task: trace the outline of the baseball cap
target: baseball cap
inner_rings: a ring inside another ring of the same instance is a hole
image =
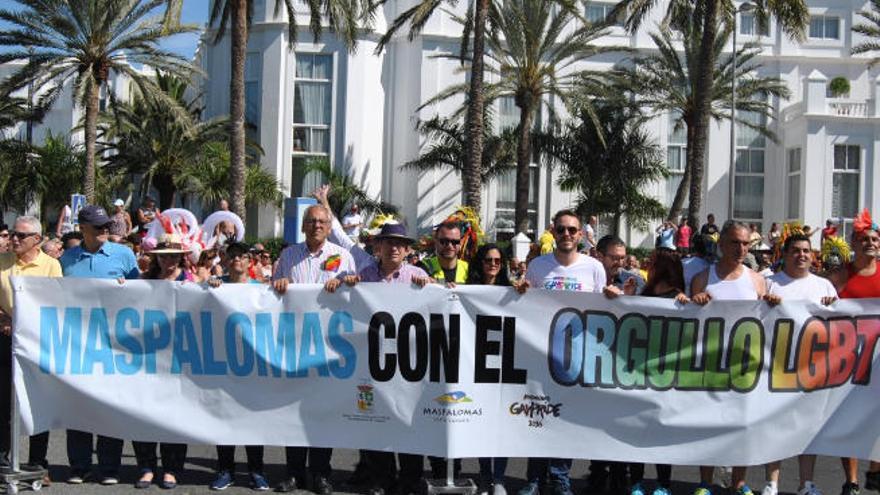
[[[87,205],[80,210],[78,214],[78,222],[81,224],[85,224],[93,226],[102,226],[110,223],[111,221],[103,207],[96,205]]]
[[[115,205],[113,206],[124,206],[125,202],[121,199],[116,199],[113,204]]]

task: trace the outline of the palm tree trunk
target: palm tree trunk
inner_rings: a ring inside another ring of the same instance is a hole
[[[677,190],[667,218],[669,220],[677,222],[680,215],[686,197],[690,188],[692,166],[691,168],[693,151],[689,146],[686,150],[685,170]],[[687,142],[693,141],[691,127],[687,127]]]
[[[233,212],[244,218],[245,214],[245,135],[244,106],[245,102],[244,85],[244,74],[247,43],[247,5],[246,0],[230,0],[232,5],[231,34],[231,70],[230,93],[230,159],[231,163],[230,176],[230,206]]]
[[[173,177],[165,175],[158,175],[154,177],[153,185],[158,192],[159,204],[159,209],[163,211],[173,207],[176,199],[176,186],[175,188]]]
[[[85,153],[86,165],[83,192],[89,204],[94,204],[96,201],[95,175],[96,177],[96,146],[97,124],[99,109],[100,94],[99,90],[101,82],[97,82],[88,86],[86,90],[85,125],[84,131],[85,145]]]
[[[483,58],[485,42],[485,28],[489,7],[489,0],[478,0],[474,17],[473,48],[469,96],[469,103],[467,115],[466,150],[465,162],[462,177],[465,205],[473,207],[479,215],[481,205],[482,180],[481,182],[484,127],[484,96],[483,92],[484,72],[484,62]]]
[[[515,207],[514,211],[515,233],[526,233],[529,227],[528,208],[529,204],[531,148],[530,133],[534,116],[534,104],[529,97],[517,98],[517,104],[520,108],[520,120],[518,128],[517,162],[515,188]]]
[[[712,94],[714,89],[714,71],[716,56],[713,44],[717,34],[719,0],[705,0],[705,6],[703,10],[702,29],[702,39],[697,64],[698,75],[694,92],[695,116],[693,124],[693,143],[689,142],[688,146],[693,148],[691,178],[688,217],[692,225],[698,225],[702,203],[702,190],[707,148],[708,144]]]

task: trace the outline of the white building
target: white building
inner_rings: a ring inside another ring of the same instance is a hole
[[[315,44],[302,15],[299,43],[288,49],[286,14],[273,19],[274,0],[257,0],[249,40],[246,72],[247,116],[257,126],[254,134],[265,151],[262,164],[278,178],[292,197],[309,191],[316,179],[303,178],[298,166],[309,157],[326,157],[338,170],[349,174],[373,194],[401,207],[412,229],[423,233],[451,212],[461,201],[459,178],[450,172],[417,173],[399,170],[402,164],[418,156],[423,140],[415,130],[417,120],[451,113],[461,100],[417,110],[426,100],[465,77],[455,60],[435,58],[440,54],[458,53],[461,27],[440,11],[412,43],[403,35],[393,40],[382,54],[375,55],[376,33],[362,35],[356,53],[350,53],[328,32]],[[798,220],[817,227],[830,217],[850,218],[863,206],[880,212],[880,179],[873,173],[880,148],[880,71],[867,69],[867,58],[848,55],[861,38],[850,30],[859,19],[857,12],[870,6],[864,1],[808,0],[811,16],[806,42],[792,42],[775,23],[759,37],[753,17],[745,13],[739,21],[739,42],[756,41],[763,46],[763,73],[782,77],[793,95],[789,101],[774,101],[775,116],[769,124],[779,137],[777,144],[746,131],[738,133],[733,218],[761,223],[766,232],[771,222]],[[712,124],[703,214],[714,212],[719,219],[729,218],[729,124]],[[216,45],[203,41],[195,57],[208,76],[201,81],[208,118],[228,113],[229,36]],[[513,177],[485,185],[482,213],[486,230],[491,234],[508,235],[512,217]],[[535,166],[531,206],[538,229],[542,229],[556,210],[568,206],[575,198],[556,189],[553,173]],[[660,144],[666,146],[672,177],[653,192],[669,204],[684,159],[682,135],[672,132],[667,115],[657,115],[649,126]],[[663,12],[659,7],[642,31],[631,36],[617,26],[599,42],[645,50],[654,49],[649,34]],[[256,224],[259,235],[281,235],[281,211],[266,208],[249,213],[248,224]],[[383,33],[386,23],[412,4],[406,0],[386,3],[374,31]],[[850,81],[851,89],[846,98],[830,98],[827,94],[828,81],[840,75]],[[501,125],[517,123],[518,109],[509,101],[500,101],[497,109]],[[631,244],[651,245],[653,235],[624,228],[623,235]],[[586,17],[594,18],[607,12],[614,3],[586,2]],[[610,67],[625,55],[586,62],[595,68]]]

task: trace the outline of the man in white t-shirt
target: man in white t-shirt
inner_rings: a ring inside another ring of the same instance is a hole
[[[363,221],[362,217],[359,212],[359,208],[357,204],[353,204],[350,209],[349,213],[343,217],[342,222],[343,227],[347,235],[353,240],[357,241]]]
[[[788,237],[783,245],[783,270],[768,278],[768,291],[764,298],[769,304],[776,305],[786,300],[809,300],[828,306],[837,300],[837,293],[833,285],[829,280],[812,274],[809,270],[814,259],[809,236],[797,234]],[[816,457],[815,455],[799,455],[799,468],[800,482],[798,495],[821,495],[821,493],[812,481]],[[762,495],[777,495],[780,461],[766,464],[767,483],[762,491]]]
[[[583,234],[579,218],[576,213],[570,210],[561,210],[553,217],[553,234],[556,244],[554,252],[536,258],[529,264],[523,281],[515,286],[517,292],[524,293],[529,287],[558,291],[601,292],[606,283],[604,266],[598,261],[577,251],[578,243]],[[538,495],[544,477],[549,473],[550,480],[553,485],[553,493],[557,495],[572,495],[569,473],[573,459],[542,459],[530,458],[527,467],[527,484],[518,495]]]

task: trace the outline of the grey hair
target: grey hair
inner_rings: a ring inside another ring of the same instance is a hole
[[[744,229],[748,231],[751,229],[746,223],[740,221],[732,220],[727,220],[723,225],[720,232],[720,237],[723,238],[735,230]]]
[[[41,223],[39,219],[33,216],[18,216],[15,221],[15,225],[20,223],[27,224],[30,228],[32,233],[37,233],[42,235],[42,227]]]

